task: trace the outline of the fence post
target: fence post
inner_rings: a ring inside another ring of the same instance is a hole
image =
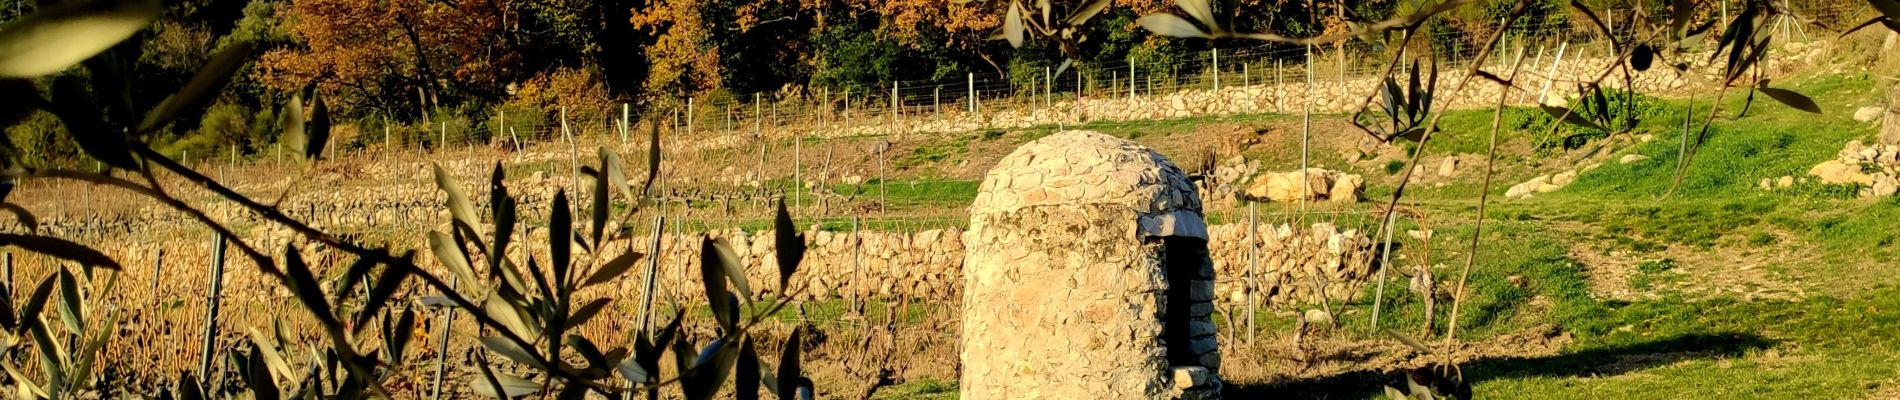
[[[1130,78],[1129,83],[1129,99],[1134,100],[1137,90],[1137,74],[1135,68],[1135,64],[1132,58],[1129,58],[1128,67]]]
[[[433,388],[433,399],[442,399],[444,377],[446,373],[446,360],[449,355],[448,351],[451,328],[454,321],[454,310],[446,307],[442,311],[442,331],[437,354],[437,366],[434,377]],[[457,284],[457,278],[451,276],[450,287],[452,290]]]
[[[1043,87],[1045,104],[1044,105],[1045,109],[1052,107],[1053,80],[1052,76],[1052,72],[1050,67],[1045,66],[1045,78]]]
[[[754,117],[755,121],[754,128],[754,134],[763,137],[762,126],[763,116],[762,114],[761,93],[754,93]]]
[[[967,77],[969,104],[969,112],[974,116],[978,111],[978,102],[977,93],[974,84],[974,73],[968,73]]]
[[[842,98],[843,122],[845,129],[849,129],[851,125],[850,101],[851,95],[850,87],[846,87]]]
[[[1346,70],[1347,58],[1345,57],[1346,49],[1342,43],[1337,49],[1336,59],[1338,63],[1336,67],[1339,82],[1338,93],[1342,100],[1348,94],[1346,75]]]
[[[162,246],[155,249],[154,257],[153,280],[151,292],[153,300],[161,300],[159,297],[159,285],[163,263],[164,250]],[[12,266],[12,253],[6,253],[4,261],[5,273],[7,279],[7,283],[11,288]]]
[[[222,233],[215,233],[213,241],[210,276],[210,290],[207,299],[207,315],[204,328],[200,362],[197,375],[201,379],[209,380],[212,361],[215,357],[215,349],[217,330],[217,318],[220,310],[219,303],[221,295],[222,275],[224,265],[225,239]]]
[[[661,258],[660,247],[665,228],[665,218],[663,214],[654,216],[654,228],[652,234],[652,241],[647,258],[648,263],[643,284],[642,294],[643,298],[641,309],[640,327],[642,332],[651,332],[651,308],[654,296],[655,282],[659,259]]]
[[[620,133],[621,138],[620,143],[624,146],[628,140],[630,128],[630,105],[627,103],[622,103],[623,109],[620,127],[621,129]]]
[[[861,311],[862,303],[859,298],[863,288],[862,270],[860,260],[861,241],[860,234],[860,225],[861,215],[854,215],[852,218],[852,232],[851,239],[852,257],[853,289],[850,299],[851,308],[855,311]]]
[[[894,81],[891,88],[891,109],[890,122],[894,129],[898,121],[898,117],[900,112],[900,101],[898,97],[899,85],[898,83]]]
[[[1300,215],[1305,215],[1307,208],[1307,200],[1310,182],[1308,175],[1308,142],[1310,134],[1313,95],[1315,90],[1313,64],[1311,60],[1312,45],[1308,45],[1307,50],[1308,54],[1307,71],[1307,93],[1303,115],[1301,137],[1301,164],[1300,168],[1301,174],[1300,179],[1301,183]]]
[[[1220,60],[1217,47],[1210,50],[1213,67],[1212,71],[1213,75],[1213,90],[1218,91],[1221,87],[1221,73]]]
[[[1556,78],[1556,74],[1567,49],[1567,41],[1565,42],[1560,42],[1560,47],[1553,60],[1553,62],[1548,70],[1545,81],[1541,89],[1538,98],[1538,104],[1545,104],[1548,92]]]
[[[802,210],[802,194],[805,190],[805,183],[802,179],[802,140],[803,134],[798,132],[794,132],[794,180],[793,184],[794,206],[794,210]]]
[[[1541,65],[1541,60],[1544,55],[1547,48],[1545,45],[1540,43],[1539,50],[1533,60],[1532,66]],[[1528,100],[1529,96],[1528,90],[1522,90],[1518,103],[1523,103]]]
[[[1397,230],[1395,224],[1396,212],[1388,212],[1384,225],[1383,232],[1375,232],[1375,234],[1383,234],[1385,242],[1383,246],[1384,250],[1381,255],[1382,260],[1377,278],[1378,282],[1375,294],[1375,300],[1372,314],[1371,331],[1377,331],[1379,326],[1381,309],[1383,298],[1384,288],[1386,281],[1387,271],[1390,267],[1393,231]]]
[[[942,86],[940,85],[935,88],[933,94],[933,113],[941,117],[942,112],[941,105],[941,92]]]
[[[1248,206],[1247,237],[1248,249],[1248,263],[1245,286],[1247,295],[1246,313],[1247,341],[1250,345],[1255,342],[1256,320],[1256,300],[1258,289],[1256,282],[1256,270],[1258,262],[1258,251],[1261,244],[1257,233],[1258,229],[1257,220],[1257,203],[1249,201]]]

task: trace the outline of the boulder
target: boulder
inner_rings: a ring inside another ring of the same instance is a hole
[[[1808,174],[1817,177],[1825,184],[1851,184],[1856,183],[1864,185],[1871,185],[1873,181],[1871,176],[1862,172],[1859,165],[1846,163],[1836,160],[1828,160],[1811,168]]]
[[[1333,184],[1329,191],[1329,200],[1334,202],[1355,203],[1361,200],[1363,194],[1364,184],[1364,180],[1360,175],[1344,174],[1340,174]]]
[[[1449,177],[1455,175],[1458,168],[1460,160],[1455,157],[1446,157],[1441,163],[1437,172],[1440,177]]]
[[[1301,171],[1263,173],[1255,179],[1244,193],[1251,198],[1282,202],[1301,201],[1303,193],[1306,200],[1329,199],[1330,190],[1334,187],[1334,180],[1341,175],[1346,175],[1339,172],[1316,168],[1309,168],[1304,175],[1305,186],[1302,188],[1302,175]]]
[[[1628,154],[1623,156],[1618,160],[1620,164],[1629,164],[1644,161],[1650,159],[1650,157],[1639,154]]]

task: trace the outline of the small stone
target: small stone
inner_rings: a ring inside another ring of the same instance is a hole
[[[1861,122],[1872,122],[1878,119],[1884,111],[1881,107],[1873,106],[1858,108],[1854,114],[1854,120]]]
[[[1772,178],[1764,178],[1758,182],[1758,187],[1764,190],[1771,190],[1774,188],[1774,184]]]
[[[1573,170],[1560,173],[1552,177],[1550,184],[1560,187],[1565,186],[1575,181],[1579,173]]]
[[[1838,154],[1839,158],[1845,161],[1853,162],[1856,161],[1861,161],[1860,155],[1865,146],[1860,140],[1852,140],[1843,146],[1843,148]]]
[[[1206,368],[1199,366],[1183,366],[1173,368],[1173,378],[1175,387],[1184,390],[1208,384],[1211,380],[1212,373]]]
[[[1787,188],[1793,186],[1796,180],[1791,176],[1785,175],[1777,179],[1776,183],[1776,187],[1781,188]]]
[[[1871,188],[1871,193],[1873,197],[1886,197],[1891,196],[1900,191],[1900,184],[1893,176],[1882,173],[1878,175],[1874,178],[1874,182]]]
[[[1459,159],[1455,157],[1449,157],[1442,161],[1437,172],[1440,177],[1449,177],[1456,174],[1459,164]]]
[[[1650,159],[1650,157],[1644,155],[1638,154],[1628,154],[1623,156],[1618,160],[1620,164],[1629,164],[1644,161]]]
[[[1317,309],[1309,309],[1304,314],[1304,318],[1308,324],[1317,327],[1326,327],[1333,325],[1333,319],[1331,315],[1325,311]]]

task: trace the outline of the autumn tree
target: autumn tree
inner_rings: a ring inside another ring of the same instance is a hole
[[[261,57],[253,74],[270,89],[289,93],[310,85],[329,95],[339,111],[347,113],[356,108],[372,108],[385,113],[415,115],[427,112],[426,108],[473,98],[493,98],[503,94],[506,85],[521,78],[521,56],[509,46],[503,28],[504,11],[491,1],[358,0],[294,0],[277,13],[297,45],[270,51]]]

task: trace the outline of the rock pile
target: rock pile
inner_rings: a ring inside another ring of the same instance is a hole
[[[1260,160],[1248,160],[1240,156],[1235,156],[1224,161],[1216,167],[1212,176],[1202,182],[1201,192],[1208,204],[1223,205],[1231,205],[1239,196],[1245,179],[1254,175],[1260,168]]]
[[[1860,196],[1866,198],[1875,198],[1891,196],[1900,191],[1900,145],[1878,144],[1867,145],[1858,140],[1848,142],[1837,155],[1836,159],[1825,161],[1811,168],[1808,173],[1824,184],[1861,186]]]
[[[1339,202],[1356,202],[1361,199],[1365,183],[1364,179],[1358,175],[1318,168],[1310,168],[1300,171],[1263,173],[1255,178],[1244,194],[1250,199],[1280,202],[1295,202],[1303,200],[1329,200]]]
[[[1572,183],[1583,173],[1599,167],[1600,163],[1592,163],[1577,169],[1573,169],[1552,175],[1548,174],[1537,176],[1529,180],[1513,186],[1507,190],[1506,197],[1513,199],[1528,198],[1535,194],[1549,193],[1559,190]],[[1632,159],[1625,156],[1623,163],[1631,163],[1641,161],[1647,158]]]
[[[1228,278],[1217,284],[1217,289],[1229,304],[1244,304],[1248,295],[1245,280],[1250,270],[1259,292],[1255,298],[1270,306],[1280,307],[1319,303],[1323,290],[1324,298],[1335,302],[1350,301],[1359,291],[1362,284],[1368,281],[1372,270],[1372,257],[1375,251],[1371,238],[1355,229],[1342,230],[1330,223],[1317,223],[1304,230],[1287,225],[1257,224],[1254,234],[1261,245],[1250,263],[1247,228],[1245,224],[1218,225],[1210,227],[1210,236],[1221,240],[1210,242],[1209,253],[1215,261],[1216,275]]]

